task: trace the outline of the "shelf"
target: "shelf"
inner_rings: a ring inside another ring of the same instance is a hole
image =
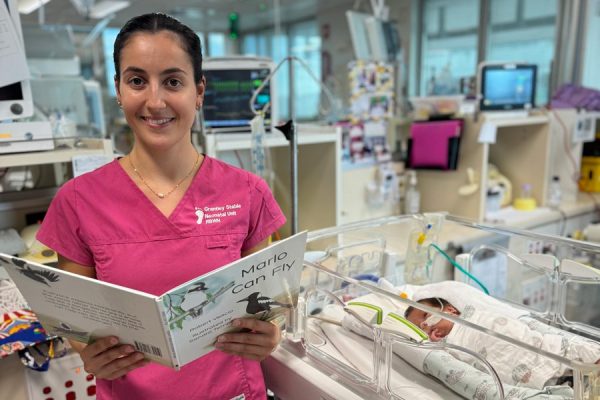
[[[298,162],[297,166],[298,192],[298,230],[313,230],[337,225],[339,221],[340,205],[340,187],[341,177],[340,166],[341,128],[336,126],[298,124]],[[269,149],[271,168],[273,172],[273,193],[279,205],[286,215],[288,222],[279,230],[282,236],[288,236],[291,232],[292,199],[291,194],[291,172],[289,143],[280,131],[266,134],[265,144]],[[242,167],[251,165],[251,134],[249,133],[213,134],[204,135],[203,151],[208,155]],[[239,154],[232,154],[239,150]]]
[[[549,118],[545,115],[534,115],[536,116],[531,116],[519,118],[510,118],[504,119],[500,118],[484,119],[484,122],[491,123],[499,128],[504,127],[513,127],[520,126],[535,125],[544,124],[549,122]]]
[[[250,133],[222,133],[220,134],[210,134],[206,135],[206,139],[211,142],[211,147],[215,152],[251,149],[251,144]],[[303,125],[298,125],[298,145],[313,144],[335,142],[337,139],[337,128],[329,126]],[[266,141],[267,147],[286,147],[290,144],[281,132],[277,131],[275,132],[266,134]]]
[[[96,139],[83,139],[81,142],[83,147],[25,153],[4,154],[0,155],[0,168],[37,165],[71,162],[74,156],[87,155],[105,155],[112,158],[112,145],[110,140]]]
[[[461,137],[458,168],[450,171],[418,170],[419,189],[421,193],[421,210],[426,211],[447,211],[454,215],[460,216],[481,222],[485,219],[486,194],[488,186],[488,164],[494,164],[511,183],[513,198],[525,183],[532,185],[532,195],[541,207],[545,203],[551,163],[550,157],[551,119],[544,114],[520,118],[492,119],[492,120],[465,118],[465,124]],[[484,123],[492,123],[499,129],[495,143],[479,143],[478,139],[481,128]],[[458,192],[458,188],[468,183],[467,168],[474,169],[479,187],[478,191],[468,196],[461,196]]]

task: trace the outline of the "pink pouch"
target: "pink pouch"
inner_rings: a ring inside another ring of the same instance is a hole
[[[455,139],[459,138],[463,122],[462,120],[451,120],[447,121],[441,121],[419,122],[412,124],[410,130],[412,140],[409,158],[409,163],[411,168],[451,169],[453,164],[456,165],[456,160],[450,159],[458,156],[458,144]]]

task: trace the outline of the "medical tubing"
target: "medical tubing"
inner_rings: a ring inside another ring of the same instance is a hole
[[[452,265],[480,286],[480,287],[485,293],[485,294],[489,295],[489,290],[474,276],[467,271],[457,263],[446,253],[438,246],[437,245],[432,243],[430,246],[437,250],[440,254],[444,256]]]

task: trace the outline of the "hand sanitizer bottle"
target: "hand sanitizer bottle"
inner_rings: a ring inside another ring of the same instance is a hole
[[[418,190],[417,184],[417,180],[416,171],[409,171],[409,176],[408,185],[406,189],[405,195],[405,199],[404,210],[405,214],[415,214],[419,212],[420,208],[420,194]]]
[[[561,201],[561,192],[560,179],[558,175],[553,176],[549,186],[548,195],[547,205],[552,208],[559,208]]]

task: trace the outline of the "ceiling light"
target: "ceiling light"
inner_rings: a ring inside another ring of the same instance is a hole
[[[89,15],[90,18],[98,19],[102,19],[123,9],[130,5],[130,1],[117,1],[105,0],[107,1],[102,1],[93,5],[90,10]]]
[[[19,13],[24,14],[29,14],[36,10],[40,7],[49,2],[51,0],[18,0],[18,9]]]

